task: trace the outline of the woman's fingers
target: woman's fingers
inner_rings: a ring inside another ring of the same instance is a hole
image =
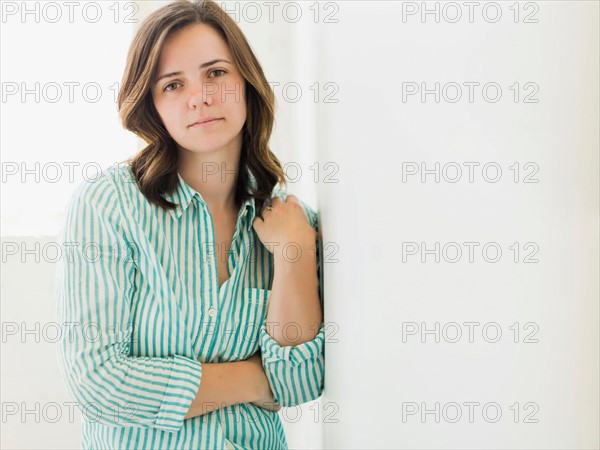
[[[278,205],[284,204],[283,203],[280,197],[276,196],[270,200],[270,206],[272,206],[274,208]]]
[[[291,202],[295,203],[300,204],[299,200],[298,199],[295,195],[291,194],[286,197],[286,203]]]

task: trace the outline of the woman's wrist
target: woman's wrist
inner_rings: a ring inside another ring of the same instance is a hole
[[[264,396],[265,383],[266,379],[262,365],[261,354],[257,352],[251,357],[246,360],[240,362],[243,373],[244,385],[247,386],[248,402],[252,402],[256,401]]]

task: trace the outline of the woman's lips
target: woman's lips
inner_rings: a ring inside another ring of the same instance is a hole
[[[212,125],[217,123],[223,119],[219,118],[216,118],[218,119],[212,119],[204,122],[198,123],[196,123],[190,126],[191,128],[196,127],[203,127]]]

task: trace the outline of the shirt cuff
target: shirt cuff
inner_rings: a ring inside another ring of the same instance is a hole
[[[325,338],[325,325],[323,323],[314,339],[295,346],[286,346],[282,347],[275,339],[268,334],[266,330],[267,326],[263,324],[260,330],[260,346],[264,361],[269,362],[288,362],[293,366],[297,365],[305,361],[318,358],[322,354]]]
[[[200,362],[180,355],[175,355],[170,379],[166,390],[163,399],[156,422],[156,427],[168,432],[172,432],[179,431],[183,425],[184,417],[188,412],[193,401],[199,389],[202,375],[202,366]]]

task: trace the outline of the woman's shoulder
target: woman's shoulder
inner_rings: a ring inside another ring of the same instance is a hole
[[[101,189],[105,189],[109,186],[119,187],[132,184],[136,185],[135,179],[129,165],[125,163],[115,163],[115,164],[101,168],[93,177],[85,177],[83,181],[77,186],[77,191],[87,192]]]
[[[103,177],[110,182],[120,189],[132,188],[136,188],[137,184],[134,176],[130,166],[128,163],[116,163],[112,165],[103,169],[102,172]]]
[[[113,188],[119,196],[120,200],[129,203],[132,201],[138,201],[144,197],[138,185],[130,165],[127,163],[116,163],[103,169],[101,173],[103,181],[112,185]]]
[[[123,203],[129,203],[134,196],[141,194],[129,165],[122,162],[100,169],[94,177],[86,177],[75,189],[71,198],[71,203],[79,203],[100,206],[104,209],[109,209],[117,205],[122,207]]]
[[[67,202],[64,213],[66,222],[60,233],[76,233],[90,232],[99,226],[106,227],[118,227],[122,220],[121,197],[117,191],[116,174],[124,169],[112,168],[103,168],[95,173],[94,176],[87,176],[76,186]],[[95,221],[95,225],[91,226],[91,221]]]

